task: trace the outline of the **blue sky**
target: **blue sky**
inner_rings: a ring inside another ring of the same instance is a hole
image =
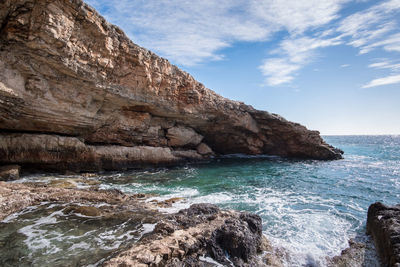
[[[311,129],[318,130],[323,134],[400,134],[400,0],[388,0],[384,1],[366,0],[190,0],[85,0],[112,23],[120,26],[134,42],[157,53],[191,74],[207,87],[226,97],[247,103],[257,108],[280,114],[287,119],[301,123]]]

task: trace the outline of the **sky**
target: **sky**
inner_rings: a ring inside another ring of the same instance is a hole
[[[229,0],[85,0],[110,22],[121,27],[133,42],[154,52],[191,74],[207,87],[226,97],[249,104],[256,108],[279,114],[289,120],[301,123],[310,129],[319,130],[323,135],[348,134],[400,134],[400,0]]]

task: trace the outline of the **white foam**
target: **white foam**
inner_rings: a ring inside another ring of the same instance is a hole
[[[142,235],[149,233],[151,233],[154,229],[156,224],[142,224],[143,232],[142,230]]]
[[[205,262],[212,264],[213,264],[218,267],[222,267],[225,266],[221,264],[216,261],[210,257],[201,256],[200,255],[199,260]]]

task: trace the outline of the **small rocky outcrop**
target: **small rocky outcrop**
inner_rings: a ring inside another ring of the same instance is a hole
[[[387,206],[379,202],[378,202],[371,205],[368,210],[367,227],[367,233],[371,235],[374,241],[378,253],[384,266],[396,267],[400,266],[400,205],[391,206]]]
[[[270,249],[268,242],[262,234],[261,218],[254,214],[220,210],[217,206],[210,204],[195,204],[189,208],[167,217],[157,224],[152,234],[146,237],[130,249],[119,254],[104,263],[104,266],[216,266],[207,261],[207,257],[215,263],[227,266],[282,266],[281,262],[272,255],[261,255],[266,248]]]
[[[16,165],[8,165],[4,166],[0,166],[0,181],[3,181],[16,180],[20,178],[20,166]]]
[[[127,38],[120,28],[110,24],[92,8],[79,0],[0,0],[0,164],[19,164],[24,167],[63,169],[74,168],[79,171],[98,169],[118,169],[149,164],[171,163],[189,159],[202,159],[214,154],[244,153],[249,154],[267,154],[291,157],[319,159],[341,159],[341,152],[324,142],[317,131],[311,131],[298,124],[290,122],[275,114],[257,110],[247,105],[221,97],[166,60],[135,44]]]

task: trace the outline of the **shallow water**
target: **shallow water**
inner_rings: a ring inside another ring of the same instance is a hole
[[[144,224],[136,218],[100,217],[87,216],[77,213],[71,213],[70,204],[58,204],[44,203],[39,206],[29,207],[20,212],[7,217],[0,224],[0,266],[89,266],[97,264],[112,253],[139,239],[150,225]]]
[[[167,199],[173,197],[186,197],[185,201],[178,203],[173,207],[165,210],[171,212],[188,206],[193,203],[207,202],[216,204],[221,207],[255,212],[262,217],[264,232],[276,247],[281,248],[288,253],[287,266],[325,266],[325,257],[339,255],[342,249],[347,248],[349,238],[365,239],[365,231],[366,213],[369,205],[376,201],[392,204],[398,203],[400,194],[400,136],[330,136],[324,138],[327,142],[345,151],[344,159],[336,161],[289,160],[276,157],[244,157],[239,155],[213,160],[205,164],[183,166],[171,169],[164,169],[118,173],[109,173],[101,176],[101,187],[105,189],[114,188],[127,193],[153,193],[161,195],[155,199]],[[34,176],[26,178],[30,180],[44,179],[43,177]]]

